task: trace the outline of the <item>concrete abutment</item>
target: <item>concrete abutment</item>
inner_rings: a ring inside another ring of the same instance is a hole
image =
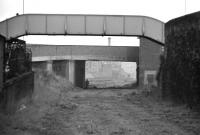
[[[122,54],[123,51],[123,56],[127,55],[127,59],[121,60],[117,60],[120,61],[125,61],[130,58],[128,57],[132,55],[132,62],[136,62],[137,64],[136,72],[137,84],[140,88],[145,89],[147,88],[150,80],[151,85],[157,86],[158,85],[157,78],[156,80],[160,65],[160,57],[162,53],[163,55],[163,46],[160,44],[156,42],[146,38],[140,37],[140,46],[136,48],[128,48],[126,47],[127,50],[123,50],[122,48],[118,48],[118,51],[114,46],[112,51],[107,49],[108,53],[109,51],[113,52],[109,55],[106,53],[105,55],[106,57],[111,56],[116,57],[121,54]],[[85,59],[85,54],[83,55],[79,46],[77,50],[76,51],[76,56],[74,53],[73,57],[77,58],[75,60],[65,59],[59,59],[52,60],[53,56],[57,56],[59,54],[55,53],[56,54],[52,53],[52,57],[49,56],[49,60],[37,61],[33,61],[33,69],[35,68],[39,68],[44,69],[50,72],[53,72],[60,76],[64,77],[76,86],[83,88],[85,87],[85,62],[86,60],[82,58],[84,57]],[[102,53],[107,52],[105,47],[104,50],[96,50],[96,52],[100,52],[102,51]],[[85,53],[89,56],[90,55],[90,51]],[[90,48],[91,49],[90,47],[86,46],[84,49]],[[68,56],[69,51],[64,55]],[[101,60],[102,57],[96,57],[100,60]],[[95,48],[95,47],[92,49],[99,49],[99,47]],[[92,54],[91,56],[96,56],[96,54]],[[59,50],[59,46],[57,46],[58,51]],[[60,46],[61,48],[64,46]],[[82,47],[81,49],[83,49],[83,45]],[[52,52],[54,52],[53,49]]]
[[[148,87],[149,84],[157,87],[158,85],[157,79],[157,75],[159,71],[160,63],[160,57],[162,53],[163,55],[163,46],[158,43],[155,42],[149,39],[140,37],[139,57],[139,61],[137,64],[138,68],[138,78],[137,78],[139,82],[139,87],[143,89],[148,89],[149,85]]]

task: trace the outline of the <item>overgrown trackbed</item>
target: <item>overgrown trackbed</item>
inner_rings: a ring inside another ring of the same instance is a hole
[[[62,99],[68,98],[67,100],[60,102],[54,111],[48,113],[45,117],[45,121],[43,127],[49,134],[53,133],[58,134],[83,135],[87,134],[104,135],[187,135],[190,133],[187,133],[175,125],[168,122],[155,115],[150,114],[143,108],[137,105],[137,100],[133,103],[128,102],[125,97],[129,94],[133,92],[133,90],[77,90],[73,91],[69,91],[66,97]]]
[[[147,102],[151,102],[148,98],[146,103],[143,98],[140,97],[140,94],[136,94],[139,90],[114,90],[110,89],[92,90],[86,90],[75,88],[71,90],[61,89],[61,90],[51,87],[46,90],[41,87],[36,95],[32,104],[26,106],[26,108],[17,112],[14,116],[6,118],[7,117],[0,117],[3,118],[4,123],[0,124],[0,134],[5,135],[58,135],[110,135],[198,135],[199,131],[198,126],[195,126],[200,122],[195,118],[192,122],[194,125],[196,119],[196,125],[190,126],[192,123],[189,122],[189,128],[192,130],[188,130],[182,126],[184,122],[174,123],[164,118],[167,116],[166,113],[170,112],[161,107],[157,109],[157,105],[153,103],[151,107],[148,107]],[[176,117],[179,116],[179,113],[174,113]],[[197,132],[192,132],[197,127]],[[178,109],[178,112],[182,113],[182,111]],[[177,119],[182,120],[182,117]],[[184,117],[188,115],[184,115]]]

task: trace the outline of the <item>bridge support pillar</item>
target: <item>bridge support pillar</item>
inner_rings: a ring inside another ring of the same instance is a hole
[[[66,70],[67,74],[66,72],[67,76],[66,74],[68,80],[73,84],[75,85],[75,61],[73,60],[69,60],[66,67]]]
[[[59,72],[66,72],[62,74],[65,74],[66,79],[67,79],[73,84],[78,87],[84,88],[85,86],[85,61],[83,60],[67,60],[69,61],[65,61],[64,66],[63,64],[59,66],[65,67],[65,71],[63,70]]]
[[[85,87],[85,61],[83,60],[57,60],[53,61],[47,61],[46,70],[50,72],[53,72],[58,75],[64,77],[68,80],[73,84],[76,86],[83,88]]]
[[[76,60],[75,63],[75,85],[82,88],[85,88],[85,61],[83,60]]]

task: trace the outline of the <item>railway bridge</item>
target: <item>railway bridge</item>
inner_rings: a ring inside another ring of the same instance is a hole
[[[82,87],[83,79],[77,81],[81,83],[76,84],[76,78],[84,78],[84,76],[81,72],[82,77],[76,77],[80,68],[84,69],[84,64],[86,60],[103,60],[126,61],[137,62],[139,70],[139,80],[140,86],[146,83],[145,77],[149,74],[156,74],[159,66],[159,57],[162,52],[162,47],[165,43],[165,24],[161,21],[150,17],[144,16],[109,15],[96,15],[80,14],[76,15],[72,14],[25,14],[21,15],[18,15],[0,22],[0,33],[1,37],[0,54],[1,54],[0,61],[0,92],[4,91],[4,84],[9,80],[5,80],[4,75],[6,68],[4,61],[6,61],[4,56],[5,46],[9,40],[16,39],[22,36],[35,35],[66,35],[97,36],[136,36],[140,38],[140,47],[94,47],[85,46],[87,47],[75,46],[52,46],[44,45],[39,47],[38,45],[28,45],[32,48],[33,54],[33,63],[47,63],[46,66],[50,71],[53,63],[59,63],[67,68],[68,77],[75,84]],[[16,81],[12,83],[8,83],[7,89],[13,89],[11,94],[9,94],[12,100],[19,100],[19,97],[15,97],[13,96],[20,92],[23,98],[26,94],[21,93],[17,86],[24,85],[20,77],[17,77]],[[96,54],[92,53],[93,50]],[[61,64],[64,60],[64,64]]]

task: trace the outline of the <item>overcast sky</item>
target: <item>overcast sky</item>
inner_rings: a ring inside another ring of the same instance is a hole
[[[61,14],[98,14],[121,15],[140,15],[149,16],[160,20],[166,22],[174,18],[193,12],[200,11],[200,0],[186,0],[186,9],[185,6],[185,0],[24,0],[24,13],[38,13]],[[57,37],[47,36],[30,36],[25,38],[26,41],[31,43],[64,44],[107,44],[107,37],[88,37],[66,36],[55,36]],[[23,0],[0,0],[0,21],[5,20],[5,19],[16,15],[16,13],[23,14]],[[112,37],[111,45],[136,45],[139,43],[137,38],[123,37]]]

